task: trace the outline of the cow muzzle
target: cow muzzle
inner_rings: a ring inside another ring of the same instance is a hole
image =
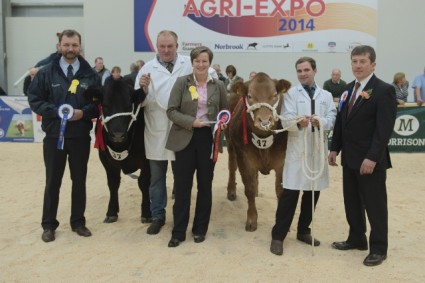
[[[123,143],[125,141],[126,137],[126,133],[124,132],[114,132],[109,134],[110,140],[114,143]]]
[[[264,119],[260,117],[257,117],[255,122],[254,125],[258,128],[262,130],[268,131],[272,128],[274,124],[272,120],[272,117],[266,118]]]

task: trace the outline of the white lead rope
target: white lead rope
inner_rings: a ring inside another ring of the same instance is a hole
[[[315,129],[312,136],[311,157],[311,168],[309,165],[307,153],[307,133],[310,129],[310,127],[304,128],[304,134],[302,162],[302,170],[306,178],[310,180],[310,189],[312,193],[312,220],[311,224],[312,250],[312,254],[314,257],[314,239],[315,241],[314,232],[314,204],[315,198],[314,187],[314,182],[321,177],[324,171],[325,166],[324,137],[324,131],[320,119],[316,119],[319,123],[319,127],[314,127]],[[305,118],[305,116],[297,116],[289,118],[285,118],[281,116],[278,117],[284,121],[293,121],[297,123]],[[315,148],[318,149],[320,161],[319,168],[318,170],[314,170],[315,154]],[[294,125],[291,125],[283,129],[274,131],[275,133],[279,133],[287,130]]]

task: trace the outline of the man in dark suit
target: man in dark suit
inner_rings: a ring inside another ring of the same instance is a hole
[[[387,145],[392,132],[395,121],[397,109],[394,88],[390,85],[377,78],[374,74],[376,54],[374,49],[369,46],[357,46],[352,50],[351,57],[352,71],[356,80],[347,85],[347,90],[342,94],[334,129],[331,147],[328,159],[329,165],[336,166],[336,157],[341,150],[342,154],[341,159],[343,169],[343,190],[346,218],[349,225],[349,234],[346,241],[333,243],[331,247],[341,250],[367,250],[366,225],[365,210],[368,217],[371,229],[369,240],[369,254],[363,262],[366,266],[373,266],[381,264],[387,258],[388,240],[388,218],[386,184],[386,170],[392,166]],[[350,103],[351,98],[355,99]]]

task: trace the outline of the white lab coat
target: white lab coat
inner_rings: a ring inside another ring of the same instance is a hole
[[[328,150],[327,135],[333,128],[336,116],[336,110],[331,93],[320,88],[317,86],[313,97],[315,101],[315,113],[319,118],[324,131],[324,152],[323,156],[319,156],[320,149],[312,146],[313,132],[312,134],[311,126],[307,127],[307,138],[306,155],[308,163],[311,169],[319,170],[320,158],[324,161],[324,170],[322,176],[318,179],[314,181],[309,180],[305,175],[302,168],[302,164],[304,156],[304,128],[299,128],[294,121],[282,121],[283,126],[286,127],[292,124],[288,131],[288,141],[283,176],[282,187],[287,189],[296,190],[311,190],[312,183],[314,190],[321,190],[328,187],[329,181],[327,160]],[[301,115],[311,116],[311,99],[307,93],[301,85],[297,85],[289,90],[284,97],[284,102],[281,111],[281,115],[285,118],[295,117]]]
[[[146,155],[147,159],[154,160],[175,160],[175,153],[165,148],[166,143],[172,123],[168,118],[166,113],[171,90],[177,78],[192,73],[193,69],[190,57],[188,56],[177,54],[177,58],[171,74],[165,67],[161,65],[156,56],[145,64],[139,71],[135,81],[135,90],[140,89],[139,81],[142,75],[150,73],[150,83],[147,97],[143,103],[144,108],[145,126],[144,138]],[[217,74],[213,68],[209,68],[209,72],[212,76],[217,78]]]
[[[153,160],[175,160],[175,153],[165,148],[165,146],[172,123],[168,118],[166,112],[168,106],[168,102],[171,90],[177,78],[188,74],[192,73],[193,69],[189,56],[185,56],[178,54],[172,73],[160,64],[156,57],[149,61],[142,67],[137,76],[135,82],[135,89],[140,89],[139,82],[140,78],[144,74],[150,73],[151,82],[149,86],[148,94],[142,105],[144,106],[145,128],[144,136],[145,142],[146,158]]]

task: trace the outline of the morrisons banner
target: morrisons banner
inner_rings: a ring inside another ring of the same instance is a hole
[[[403,106],[399,106],[398,108],[396,120],[392,135],[389,142],[389,150],[392,152],[425,152],[425,107],[416,106],[416,103],[407,103]],[[328,140],[330,146],[332,139],[332,132],[329,133]]]
[[[425,152],[425,107],[421,107],[415,106],[413,107],[405,106],[398,108],[397,118],[395,124],[393,134],[389,142],[389,147],[390,151],[395,152]]]

